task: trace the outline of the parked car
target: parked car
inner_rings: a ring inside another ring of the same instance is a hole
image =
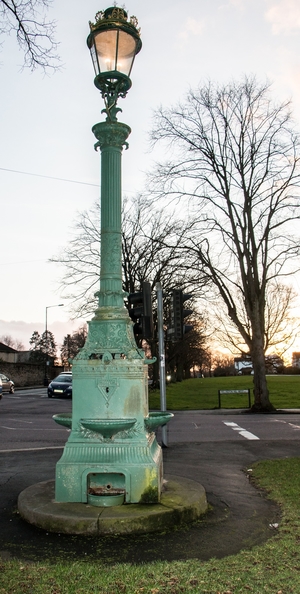
[[[5,375],[4,374],[0,374],[0,377],[2,381],[2,392],[6,391],[13,394],[15,390],[15,386],[14,382]]]
[[[2,397],[2,380],[0,376],[0,400]]]
[[[55,379],[51,381],[48,387],[48,397],[51,398],[57,396],[63,396],[71,398],[72,396],[72,372],[63,372],[58,375]]]

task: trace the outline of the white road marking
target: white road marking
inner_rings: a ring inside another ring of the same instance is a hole
[[[6,419],[13,422],[25,423],[27,424],[31,424],[34,422],[30,421],[27,421],[19,419]]]
[[[244,429],[235,423],[233,422],[229,422],[223,421],[223,423],[227,426],[232,428],[233,430],[238,431],[239,434],[243,437],[249,440],[259,440],[259,437],[258,437],[252,433]]]
[[[64,431],[67,429],[63,427],[47,428],[42,428],[44,427],[38,428],[32,428],[22,427],[21,429],[24,433],[27,430],[31,432],[37,432],[41,431],[46,432],[56,432],[59,430]],[[0,424],[0,428],[4,429],[15,430],[20,430],[20,428],[21,427],[15,427],[1,426]]]
[[[10,453],[19,452],[36,451],[43,450],[58,449],[62,449],[65,447],[63,446],[47,446],[45,447],[25,448],[14,449],[0,450],[0,453]]]
[[[259,440],[260,438],[248,431],[244,430],[240,432],[240,435],[244,437],[249,440]]]

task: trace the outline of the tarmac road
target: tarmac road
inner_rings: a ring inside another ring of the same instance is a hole
[[[131,562],[135,563],[157,560],[183,560],[189,558],[208,559],[212,557],[222,557],[263,542],[274,535],[274,524],[280,522],[280,510],[249,482],[247,471],[256,460],[299,456],[300,426],[300,414],[249,415],[236,411],[194,411],[178,412],[168,426],[168,448],[164,448],[164,476],[175,475],[197,481],[204,486],[211,509],[197,524],[172,532],[154,535],[90,538],[46,533],[23,521],[17,512],[17,499],[20,492],[30,485],[54,478],[56,461],[60,458],[68,433],[66,429],[54,424],[51,417],[56,412],[71,410],[71,401],[60,399],[48,399],[44,388],[33,391],[27,390],[4,396],[1,402],[0,431],[0,557],[5,558],[15,557],[24,559],[87,558],[100,558],[108,562]]]
[[[299,440],[266,441],[243,439],[237,434],[234,440],[221,443],[217,441],[170,443],[169,447],[164,449],[164,476],[171,474],[196,480],[204,486],[212,509],[200,522],[184,529],[164,534],[139,536],[94,538],[49,534],[28,524],[21,519],[17,511],[17,497],[22,490],[31,484],[54,478],[55,466],[62,450],[49,448],[29,451],[9,451],[0,453],[0,517],[1,521],[0,542],[0,557],[5,558],[15,557],[24,559],[85,558],[102,558],[106,563],[121,562],[131,562],[136,563],[157,560],[183,560],[189,558],[208,559],[212,557],[222,557],[263,542],[274,534],[274,529],[270,525],[280,522],[280,512],[276,505],[267,499],[249,483],[247,471],[256,460],[299,456]]]

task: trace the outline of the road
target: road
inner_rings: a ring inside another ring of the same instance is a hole
[[[70,400],[66,399],[48,399],[46,387],[38,389],[24,390],[17,391],[12,395],[4,392],[0,405],[0,452],[19,451],[34,449],[55,448],[61,449],[68,438],[68,430],[54,423],[52,416],[56,413],[71,411],[72,404]]]
[[[168,444],[184,442],[187,443],[208,442],[257,441],[300,440],[300,413],[281,413],[265,415],[259,415],[230,411],[223,412],[220,410],[215,411],[194,411],[176,412],[173,420],[169,423],[168,430]]]
[[[17,499],[20,492],[30,485],[54,478],[56,465],[69,434],[67,429],[55,424],[52,418],[52,414],[71,411],[72,403],[69,399],[47,399],[46,389],[17,391],[14,395],[4,394],[0,404],[0,558],[8,559],[12,556],[35,559],[82,558],[104,559],[108,562],[142,562],[158,560],[183,560],[189,558],[206,559],[234,554],[243,548],[249,548],[263,542],[274,535],[273,526],[280,522],[280,512],[276,505],[263,497],[253,486],[248,478],[253,464],[259,460],[299,456],[300,424],[300,413],[262,415],[242,414],[238,411],[196,411],[176,412],[174,418],[168,425],[168,448],[163,449],[164,465],[164,476],[175,475],[195,480],[204,486],[212,510],[201,522],[186,529],[157,535],[147,535],[147,539],[140,537],[116,539],[94,539],[45,533],[23,521],[17,514]]]
[[[245,440],[265,442],[300,441],[300,414],[287,413],[283,414],[260,415],[244,414],[234,411],[218,411],[177,411],[168,426],[168,445],[179,443],[234,442],[241,443]],[[69,430],[56,424],[52,418],[53,414],[72,411],[72,404],[71,400],[61,398],[49,399],[45,388],[31,390],[21,390],[12,395],[5,393],[0,404],[0,452],[33,449],[54,448],[61,449],[68,438]]]

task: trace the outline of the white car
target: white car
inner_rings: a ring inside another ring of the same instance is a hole
[[[13,381],[9,379],[6,375],[0,373],[0,379],[2,382],[2,392],[6,391],[13,394],[15,390],[15,385]]]

